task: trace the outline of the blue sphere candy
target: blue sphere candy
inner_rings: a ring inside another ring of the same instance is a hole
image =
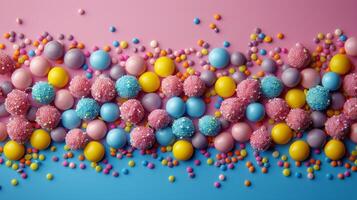
[[[246,116],[248,120],[253,122],[257,122],[263,119],[265,115],[265,110],[264,106],[260,103],[252,103],[248,105],[246,109]]]
[[[94,99],[90,98],[83,98],[79,100],[76,107],[76,112],[79,118],[86,120],[92,120],[98,116],[100,111],[100,107],[99,105]]]
[[[307,103],[313,111],[314,110],[321,111],[327,109],[330,103],[330,97],[329,90],[326,88],[319,85],[309,89],[307,93],[306,98]]]
[[[202,98],[194,97],[190,97],[186,102],[186,111],[189,116],[195,118],[201,117],[205,112],[206,110],[206,105]]]
[[[200,19],[196,17],[197,18],[194,18],[193,22],[195,23],[193,24],[197,24],[195,25],[200,24]]]
[[[120,116],[120,111],[118,105],[115,103],[104,103],[101,107],[100,111],[100,115],[103,120],[107,122],[113,122],[117,120]]]
[[[263,78],[261,82],[261,88],[263,95],[267,98],[274,98],[279,96],[282,92],[284,87],[281,81],[277,77],[273,76],[270,75]]]
[[[326,88],[331,91],[335,91],[339,89],[341,85],[341,78],[337,73],[333,72],[327,72],[329,73],[325,73],[322,78],[322,85]]]
[[[179,138],[186,137],[192,137],[195,131],[195,128],[193,123],[192,120],[186,117],[181,117],[181,118],[174,120],[172,127],[172,131],[175,136]]]
[[[163,146],[167,146],[172,144],[175,140],[176,138],[172,131],[172,129],[171,127],[167,127],[162,129],[157,130],[155,136],[156,134],[156,139],[159,144]]]
[[[209,54],[209,61],[212,66],[218,69],[221,69],[225,67],[229,64],[230,58],[230,56],[228,52],[223,48],[214,48]]]
[[[46,82],[40,81],[41,82],[37,82],[32,88],[32,98],[37,102],[41,104],[50,104],[55,98],[55,91],[53,86]]]
[[[79,127],[81,124],[81,120],[78,116],[75,110],[71,109],[64,111],[61,116],[61,123],[64,128],[69,129],[73,129]]]
[[[186,106],[184,102],[181,98],[177,97],[171,97],[166,103],[166,110],[171,117],[177,118],[181,117],[185,114],[186,108]]]
[[[121,128],[114,128],[116,129],[112,129],[107,133],[106,140],[107,144],[111,147],[116,148],[116,149],[121,148],[125,146],[127,142],[127,135],[125,131]]]
[[[214,136],[218,134],[221,129],[221,124],[220,120],[219,120],[213,116],[209,115],[206,115],[199,119],[198,125],[199,129],[199,130],[203,135],[208,136]]]
[[[93,68],[97,70],[103,70],[107,69],[110,65],[111,61],[111,59],[109,55],[106,51],[100,50],[98,50],[94,52],[90,55],[90,63]]]
[[[141,89],[141,87],[136,77],[129,75],[125,75],[121,77],[116,81],[116,89],[119,96],[123,98],[133,98],[137,96]]]

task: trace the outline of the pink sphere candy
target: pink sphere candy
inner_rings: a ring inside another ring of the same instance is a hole
[[[142,105],[139,100],[134,99],[130,99],[122,104],[120,107],[120,111],[122,119],[129,122],[136,124],[140,122],[143,118],[145,113],[144,109]]]
[[[343,112],[348,119],[353,121],[356,120],[357,120],[357,98],[351,98],[347,100],[344,104],[343,108]]]
[[[31,123],[26,119],[22,116],[12,116],[7,124],[7,132],[11,140],[13,140],[21,144],[25,144],[31,135],[33,130],[33,127]]]
[[[305,67],[310,63],[311,57],[311,56],[308,50],[302,44],[298,43],[290,49],[287,58],[287,64],[288,64],[293,67],[299,69],[301,69]]]
[[[327,119],[327,120],[325,123],[325,129],[327,134],[332,137],[332,138],[341,140],[345,138],[346,134],[348,133],[349,127],[349,122],[347,118],[344,114],[339,114],[341,115],[335,115]]]
[[[277,121],[277,122],[285,120],[290,110],[289,106],[288,105],[284,99],[280,98],[273,98],[275,99],[270,99],[265,105],[266,112],[269,117],[275,121]]]
[[[43,129],[50,130],[54,129],[58,124],[60,120],[61,116],[61,114],[54,106],[48,105],[47,105],[40,107],[36,112],[36,120],[35,120]]]
[[[97,119],[97,120],[90,121],[87,126],[86,131],[87,134],[91,139],[96,140],[100,140],[105,137],[105,136],[107,132],[107,127],[105,123],[101,120]]]
[[[88,141],[87,135],[80,129],[76,128],[71,130],[66,134],[65,140],[66,144],[70,149],[75,150],[79,149],[84,148],[84,147]]]
[[[111,78],[104,76],[99,76],[92,85],[91,88],[91,94],[94,99],[102,103],[110,101],[116,96],[115,84]]]
[[[263,151],[267,150],[270,147],[272,143],[272,139],[270,134],[265,126],[261,126],[261,127],[253,132],[250,138],[250,143],[253,149],[257,150],[258,151]]]
[[[7,130],[6,128],[6,124],[2,122],[0,122],[0,142],[3,142],[8,136]]]
[[[75,75],[77,76],[73,77],[71,81],[70,80],[69,90],[74,97],[79,98],[84,97],[88,95],[89,95],[90,91],[91,85],[90,81],[83,75]]]
[[[142,73],[146,71],[146,65],[145,61],[142,56],[136,55],[132,55],[126,60],[125,65],[125,69],[127,73],[131,75],[138,76],[142,74]]]
[[[357,123],[356,123],[352,124],[352,125],[350,129],[350,137],[351,141],[355,143],[356,145],[357,143]]]
[[[308,69],[303,69],[301,72],[301,85],[305,88],[310,88],[314,87],[320,83],[321,79],[319,72],[312,68],[306,68]]]
[[[31,73],[27,70],[23,68],[19,68],[12,73],[11,80],[12,83],[17,89],[24,90],[31,86],[32,82],[32,78]]]
[[[30,63],[30,67],[29,68],[31,73],[36,76],[41,77],[46,76],[50,69],[51,65],[49,61],[45,58],[41,56],[37,56],[33,58]]]
[[[343,82],[343,89],[346,94],[351,97],[357,97],[357,73],[350,73],[345,76]]]
[[[224,119],[230,122],[236,122],[240,120],[245,114],[245,104],[238,98],[233,97],[231,98],[225,99],[222,103],[220,107],[220,111]]]
[[[344,48],[347,54],[348,55],[353,56],[357,56],[357,38],[353,37],[349,37],[351,38],[348,38],[344,45]]]
[[[12,115],[25,115],[30,106],[30,103],[28,99],[28,94],[22,91],[15,89],[8,94],[5,100],[5,107],[6,111]]]
[[[245,79],[238,84],[236,89],[237,95],[237,97],[243,101],[246,105],[252,102],[256,101],[260,98],[261,94],[261,88],[260,83],[258,80],[254,79]]]
[[[195,75],[190,75],[192,76],[187,77],[184,82],[183,84],[183,88],[185,95],[189,96],[190,97],[196,97],[201,96],[204,94],[205,90],[206,89],[205,84],[199,77]]]
[[[156,140],[154,132],[152,128],[141,126],[137,126],[139,127],[134,128],[130,134],[130,141],[132,146],[136,148],[141,150],[145,150],[148,149],[154,145]]]
[[[164,128],[169,125],[171,121],[171,117],[169,115],[166,110],[160,109],[155,109],[157,110],[153,110],[148,116],[148,122],[149,126],[157,130],[163,128]]]
[[[163,79],[161,85],[161,89],[164,95],[169,98],[175,96],[179,96],[182,94],[183,90],[183,84],[181,80],[176,76],[172,76],[172,75]]]
[[[4,75],[5,74],[13,72],[15,69],[15,64],[14,62],[10,56],[2,52],[0,52],[0,74]]]
[[[246,142],[250,139],[252,132],[252,130],[248,123],[242,122],[238,122],[240,123],[236,123],[232,126],[232,130],[231,130],[233,138],[238,142],[242,143]]]
[[[309,113],[306,111],[302,109],[298,108],[294,109],[291,109],[289,113],[286,118],[286,122],[289,127],[296,131],[300,131],[304,130],[308,128],[312,122],[312,119]]]
[[[55,101],[54,99],[54,104],[58,109],[63,110],[71,109],[74,104],[74,99],[72,95],[69,90],[65,89],[61,89],[56,92]]]
[[[234,148],[234,140],[231,134],[227,132],[222,132],[214,138],[214,147],[219,151],[223,153],[226,153],[230,151]]]

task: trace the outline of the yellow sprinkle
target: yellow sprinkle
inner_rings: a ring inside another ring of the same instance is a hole
[[[167,152],[171,152],[172,150],[172,146],[166,146],[166,150]]]
[[[95,168],[96,172],[101,172],[102,171],[102,167],[99,165],[98,164]]]
[[[244,149],[243,148],[240,152],[240,154],[242,157],[246,157],[247,155],[247,151]]]
[[[215,111],[214,115],[216,115],[214,116],[218,118],[221,117],[221,112],[219,111]]]
[[[12,163],[10,160],[7,160],[5,163],[6,166],[9,167],[13,164]]]
[[[202,49],[201,50],[201,54],[205,56],[206,55],[208,55],[208,50],[204,48]]]
[[[122,41],[121,43],[120,41],[120,46],[122,49],[126,49],[128,46],[128,42],[126,41]]]
[[[12,169],[15,170],[17,170],[19,167],[17,163],[13,163],[12,165]]]
[[[287,169],[287,168],[283,170],[283,175],[287,177],[290,176],[291,172],[290,173],[290,169]]]
[[[38,165],[37,163],[31,163],[30,165],[30,169],[34,171],[37,171],[39,166]]]
[[[65,151],[69,151],[71,149],[66,145],[64,145],[64,149]]]
[[[233,68],[229,68],[229,73],[231,74],[235,73],[236,70],[232,67]]]
[[[135,165],[135,161],[131,160],[128,162],[128,166],[130,167],[134,167]]]
[[[258,35],[254,33],[255,34],[251,34],[250,37],[251,40],[256,40],[258,36]]]
[[[307,167],[307,172],[310,173],[311,173],[315,170],[311,167],[309,167],[308,169]]]
[[[18,180],[16,179],[12,179],[11,181],[11,185],[16,186],[18,185]]]
[[[44,161],[46,159],[45,155],[41,154],[39,156],[39,160]]]
[[[287,160],[287,156],[286,155],[282,155],[281,158],[281,160],[286,161]]]
[[[213,163],[213,159],[212,158],[208,158],[207,160],[207,164],[210,165],[214,164]]]
[[[243,72],[248,68],[244,65],[243,65],[239,67],[239,71],[242,72]]]
[[[168,178],[168,179],[172,184],[175,180],[175,176],[170,175]]]
[[[53,174],[49,173],[46,175],[46,179],[49,180],[53,180],[54,177]]]
[[[166,166],[168,162],[166,159],[163,159],[161,162],[162,165]]]
[[[279,151],[274,151],[272,154],[274,158],[275,158],[279,157],[279,153],[280,155]]]

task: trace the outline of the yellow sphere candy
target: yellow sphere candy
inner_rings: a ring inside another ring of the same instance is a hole
[[[55,67],[51,69],[48,74],[48,82],[53,85],[53,86],[57,88],[61,88],[65,86],[68,82],[69,81],[69,77],[68,73],[64,68],[60,67]]]
[[[272,128],[271,133],[272,138],[274,142],[274,143],[279,144],[286,144],[290,141],[293,136],[293,133],[289,126],[285,123],[278,123]]]
[[[100,142],[94,141],[90,141],[86,146],[84,150],[84,155],[86,159],[92,162],[99,162],[104,157],[105,151],[104,147]]]
[[[23,145],[11,140],[12,141],[8,141],[4,146],[4,149],[3,149],[5,157],[10,160],[18,160],[22,158],[25,152],[25,147]]]
[[[32,134],[30,140],[31,145],[35,148],[39,150],[43,150],[47,148],[49,146],[51,142],[51,138],[48,132],[42,129],[36,129]]]
[[[345,154],[345,147],[344,143],[338,140],[332,139],[331,140],[327,142],[324,148],[324,153],[325,151],[326,156],[332,160],[340,160]]]
[[[143,91],[148,93],[157,91],[159,89],[160,85],[160,80],[158,76],[153,72],[149,71],[142,74],[139,78],[139,83]]]
[[[154,68],[155,73],[161,77],[166,77],[173,74],[175,70],[175,64],[173,60],[171,58],[164,56],[159,58],[155,61]]]
[[[330,61],[329,66],[331,71],[341,75],[348,73],[351,68],[351,63],[349,59],[346,55],[342,54],[335,54]]]
[[[219,78],[218,79],[215,84],[215,90],[218,95],[224,98],[226,98],[230,97],[235,93],[236,85],[235,81],[231,77],[227,76],[223,76]]]
[[[290,147],[289,149],[289,153],[291,158],[296,161],[302,161],[306,160],[309,156],[310,152],[310,149],[308,145],[305,141],[301,140],[296,140],[298,141],[293,142]]]
[[[305,94],[303,90],[297,89],[290,89],[287,93],[286,92],[285,99],[288,105],[292,108],[300,108],[305,105]]]
[[[185,140],[178,140],[173,146],[173,154],[176,159],[181,160],[189,160],[192,156],[194,151],[193,147],[191,143]]]

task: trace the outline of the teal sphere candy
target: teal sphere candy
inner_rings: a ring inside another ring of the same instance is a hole
[[[113,122],[117,120],[120,116],[120,111],[118,105],[115,103],[104,103],[101,107],[100,111],[100,115],[103,120],[107,122]]]
[[[335,91],[339,89],[341,85],[341,76],[334,72],[328,72],[324,74],[322,78],[322,85],[326,88],[331,91]]]
[[[312,110],[323,111],[321,110],[326,110],[330,104],[331,99],[330,94],[328,89],[322,86],[318,85],[314,87],[309,89],[306,95],[306,101]]]
[[[172,144],[175,140],[176,138],[173,133],[171,127],[167,127],[162,129],[157,130],[155,135],[158,143],[163,146],[167,146]]]
[[[106,141],[109,146],[118,149],[116,148],[121,148],[125,146],[127,142],[127,133],[121,128],[114,128],[116,129],[112,129],[107,133],[106,140]]]
[[[174,120],[173,124],[172,125],[172,131],[175,136],[179,138],[190,137],[192,137],[195,131],[195,128],[193,123],[192,120],[187,117],[181,117],[181,118]]]
[[[37,102],[41,104],[50,104],[55,98],[55,90],[53,86],[47,82],[39,81],[32,87],[32,98]]]
[[[90,63],[93,68],[97,70],[103,70],[107,69],[110,65],[111,64],[111,60],[110,55],[106,52],[102,50],[98,50],[94,52],[90,55]]]
[[[81,123],[81,119],[78,116],[75,110],[71,109],[64,111],[61,116],[61,123],[64,128],[68,129],[72,129],[77,128],[79,127]]]
[[[213,116],[209,115],[206,115],[201,118],[200,118],[198,123],[199,129],[199,130],[203,135],[208,136],[214,136],[218,134],[220,132],[221,128],[221,121]]]
[[[201,117],[205,112],[206,110],[206,105],[202,98],[194,97],[190,97],[186,102],[186,111],[189,116],[195,118]]]
[[[260,103],[252,103],[248,105],[246,109],[246,116],[249,121],[253,122],[257,122],[263,119],[265,115],[265,110],[264,106]]]
[[[211,65],[216,68],[219,69],[225,68],[229,63],[230,59],[230,56],[226,49],[222,48],[214,48],[214,49],[210,51],[208,58]]]
[[[186,106],[184,102],[181,98],[177,97],[171,97],[166,103],[166,110],[171,117],[177,118],[181,117],[185,114],[186,108]]]

